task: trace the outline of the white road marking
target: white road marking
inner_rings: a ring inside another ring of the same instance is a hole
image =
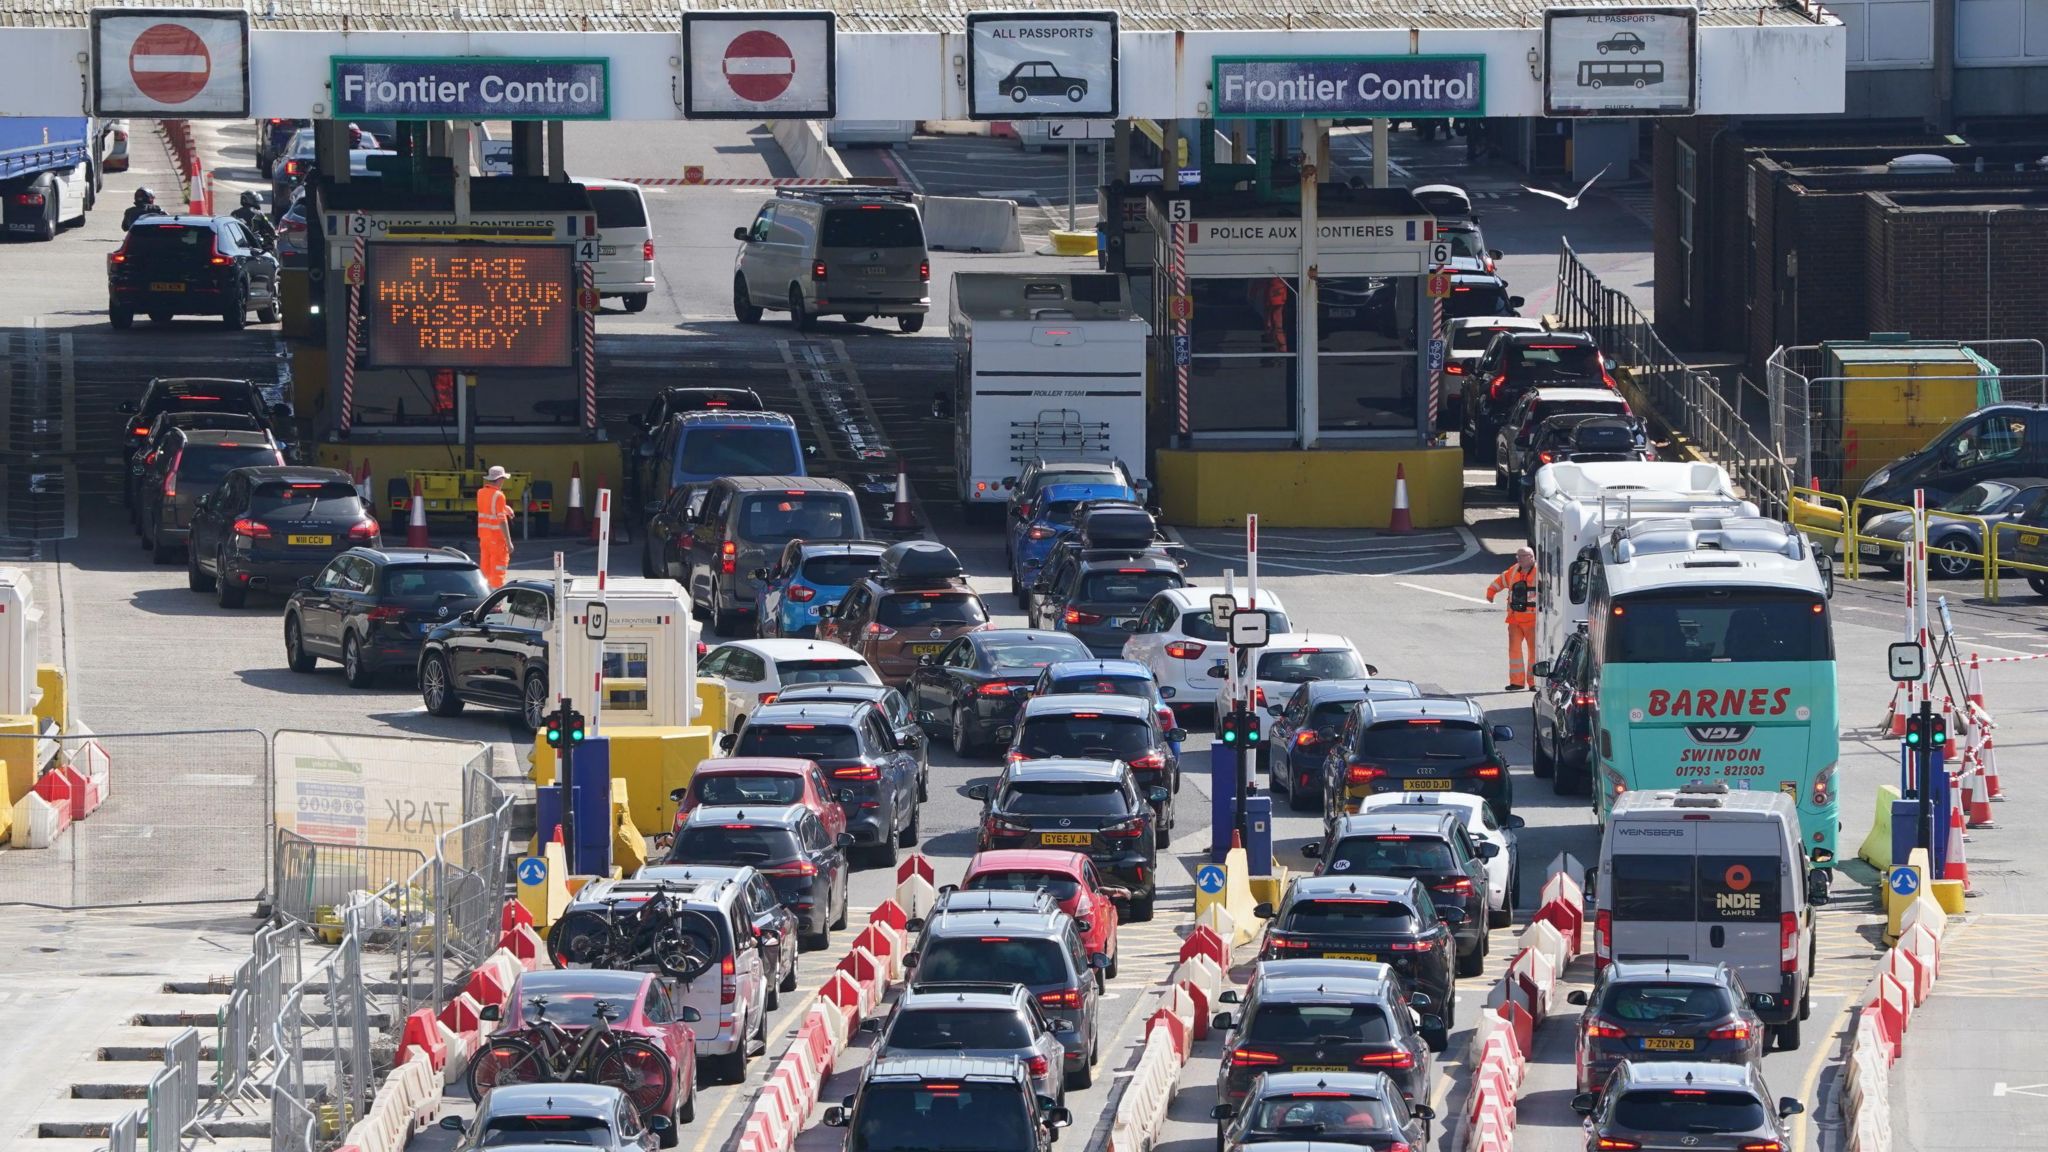
[[[1465,594],[1400,580],[1399,586],[1481,605],[1488,605],[1490,602],[1481,597],[1470,596]]]

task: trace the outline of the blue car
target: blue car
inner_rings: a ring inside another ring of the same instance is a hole
[[[1139,661],[1115,658],[1061,661],[1047,665],[1030,690],[1031,697],[1068,694],[1112,695],[1133,696],[1149,701],[1159,716],[1162,731],[1171,731],[1179,727],[1173,711],[1166,703],[1149,668]],[[1181,754],[1181,742],[1168,741],[1177,760]],[[1178,776],[1176,772],[1173,787],[1178,788]]]
[[[820,607],[837,604],[851,586],[878,568],[887,543],[865,540],[808,542],[798,538],[787,543],[773,566],[755,570],[753,574],[761,582],[759,628],[762,637],[808,638],[816,635]]]
[[[1082,501],[1101,499],[1135,500],[1134,491],[1126,485],[1109,483],[1071,483],[1050,485],[1041,490],[1028,515],[1013,517],[1008,525],[1012,593],[1020,607],[1029,608],[1028,590],[1063,532],[1071,529],[1075,508]]]

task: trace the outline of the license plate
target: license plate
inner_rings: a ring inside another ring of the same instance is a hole
[[[882,276],[887,274],[887,270],[886,266],[876,265],[864,266],[862,270],[865,275],[874,276]]]
[[[1122,628],[1129,624],[1134,618],[1128,617],[1113,617],[1106,620],[1106,625],[1113,628]]]
[[[1410,779],[1403,782],[1404,791],[1446,791],[1451,790],[1452,781],[1443,779]]]
[[[914,656],[935,655],[944,648],[945,644],[912,644],[909,649]]]
[[[611,246],[600,246],[599,253],[601,257],[611,256],[615,256],[619,250],[615,247]]]
[[[181,282],[151,282],[150,291],[161,292],[182,292],[186,291],[186,285]]]
[[[1355,318],[1357,314],[1357,310],[1352,308],[1328,308],[1328,315],[1333,318],[1340,318],[1344,319]]]
[[[1351,1071],[1347,1067],[1339,1065],[1295,1065],[1291,1070],[1296,1072],[1313,1073],[1341,1073]]]
[[[1696,1040],[1691,1038],[1646,1038],[1643,1042],[1645,1050],[1654,1051],[1691,1051],[1696,1049]]]
[[[1350,960],[1372,962],[1377,962],[1377,954],[1360,952],[1325,952],[1323,958],[1328,959]]]
[[[1859,545],[1859,553],[1866,555],[1877,555],[1881,554],[1882,549],[1877,543],[1871,542],[1864,542]]]
[[[1092,844],[1092,835],[1087,833],[1041,833],[1041,844],[1048,846],[1079,846],[1084,847]]]
[[[326,546],[332,544],[332,537],[328,535],[289,535],[287,539],[290,546]]]

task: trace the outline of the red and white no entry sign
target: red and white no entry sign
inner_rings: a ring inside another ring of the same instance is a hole
[[[735,94],[748,101],[765,102],[778,98],[788,89],[795,75],[795,57],[788,44],[772,32],[756,29],[735,36],[724,53],[722,69],[728,84]]]
[[[136,88],[147,97],[168,104],[183,104],[203,92],[211,73],[211,58],[204,40],[190,28],[180,24],[160,23],[145,30],[136,39],[129,55],[129,70]]]

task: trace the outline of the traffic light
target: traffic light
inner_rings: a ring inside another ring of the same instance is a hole
[[[1233,710],[1220,715],[1218,723],[1218,734],[1224,744],[1234,746],[1256,746],[1261,737],[1258,717],[1255,712],[1243,710]]]
[[[1905,739],[1908,748],[1919,749],[1923,747],[1934,750],[1944,749],[1947,739],[1947,729],[1946,716],[1938,713],[1925,715],[1914,713],[1908,715]]]
[[[1244,737],[1244,743],[1255,748],[1260,743],[1262,736],[1259,714],[1254,710],[1247,710],[1241,713],[1241,727]]]
[[[552,748],[559,748],[565,745],[573,746],[585,742],[586,736],[585,718],[565,702],[559,708],[546,714],[544,729],[547,744]]]

